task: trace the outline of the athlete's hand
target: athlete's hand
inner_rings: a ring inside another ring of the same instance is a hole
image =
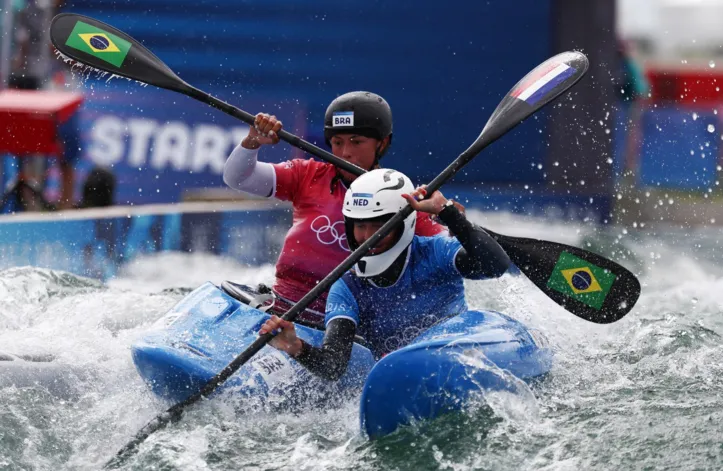
[[[294,323],[282,319],[274,315],[261,326],[259,333],[261,335],[268,333],[274,333],[275,337],[268,343],[272,346],[287,353],[293,357],[297,356],[301,352],[302,346],[301,340],[296,336]]]
[[[437,215],[441,212],[448,200],[444,196],[440,191],[435,191],[429,198],[427,195],[426,185],[422,185],[410,194],[406,194],[402,195],[409,203],[412,208],[417,211],[424,212]]]
[[[278,143],[280,139],[277,133],[282,129],[283,125],[275,116],[264,113],[260,113],[255,116],[254,126],[251,126],[248,134],[241,144],[245,149],[258,149],[260,146],[269,144],[273,145]]]

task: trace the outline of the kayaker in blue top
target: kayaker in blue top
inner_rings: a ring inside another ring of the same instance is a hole
[[[332,285],[327,298],[324,341],[320,348],[313,347],[296,336],[294,324],[274,316],[263,324],[259,333],[278,332],[269,344],[286,352],[313,373],[329,380],[337,380],[346,371],[355,335],[363,336],[376,358],[409,344],[416,336],[436,323],[467,310],[462,278],[481,279],[502,276],[511,263],[503,249],[482,229],[472,224],[438,190],[428,198],[424,186],[415,190],[412,182],[402,173],[387,169],[376,169],[358,177],[346,192],[343,209],[347,238],[353,250],[370,237],[389,219],[409,203],[414,210],[398,227],[382,240],[346,274]],[[434,214],[456,234],[456,238],[442,236],[428,237],[414,236],[416,211]]]

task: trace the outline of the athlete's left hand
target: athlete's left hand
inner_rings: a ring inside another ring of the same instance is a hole
[[[406,194],[402,195],[409,203],[414,210],[437,215],[441,212],[448,200],[444,196],[440,191],[435,191],[429,198],[427,195],[426,185],[422,185],[410,194]]]
[[[260,329],[259,334],[273,333],[275,337],[269,341],[270,345],[289,354],[290,356],[295,357],[301,352],[302,347],[301,340],[296,336],[295,327],[293,323],[282,319],[274,315],[263,324]]]

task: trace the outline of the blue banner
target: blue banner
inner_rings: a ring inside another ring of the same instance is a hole
[[[78,171],[80,183],[93,165],[110,168],[118,179],[116,202],[120,204],[139,204],[182,201],[184,192],[210,187],[223,187],[222,175],[225,162],[232,149],[247,135],[248,127],[242,122],[190,98],[164,90],[119,82],[96,85],[96,89],[103,87],[102,92],[89,95],[80,115],[84,162],[79,165]],[[303,156],[302,152],[285,144],[263,148],[264,160],[277,162]],[[297,121],[301,128],[291,123],[284,123],[288,130],[304,133],[304,119]],[[252,101],[243,104],[253,110],[264,110],[263,103]],[[288,113],[304,117],[304,112],[299,107],[289,106]]]
[[[167,251],[200,252],[226,255],[248,265],[258,265],[275,262],[283,242],[283,238],[290,224],[290,213],[287,209],[265,204],[255,206],[250,204],[218,205],[196,203],[157,207],[153,210],[141,208],[114,208],[73,212],[62,219],[52,215],[26,215],[0,221],[0,269],[26,265],[67,271],[92,278],[107,279],[115,275],[120,267],[141,255]]]
[[[430,181],[473,142],[504,95],[535,66],[551,56],[551,3],[534,0],[511,2],[464,2],[452,9],[443,2],[428,0],[403,1],[361,0],[303,2],[284,0],[272,3],[195,0],[124,2],[101,0],[91,2],[71,0],[65,3],[68,11],[90,15],[116,27],[140,41],[185,81],[253,114],[263,111],[277,115],[288,130],[324,148],[323,118],[326,107],[336,97],[352,90],[368,90],[386,97],[394,116],[394,142],[381,164],[399,170],[418,183]],[[220,112],[179,94],[131,84],[125,87],[121,80],[88,80],[81,89],[88,91],[84,128],[84,155],[95,163],[112,165],[120,178],[119,203],[177,202],[185,189],[223,186],[220,176],[223,159],[244,134],[245,126]],[[473,186],[479,182],[520,185],[545,185],[547,115],[542,111],[496,143],[455,177],[455,182]],[[297,155],[287,143],[262,150],[261,159],[276,162]],[[181,11],[199,11],[204,15],[179,15]]]

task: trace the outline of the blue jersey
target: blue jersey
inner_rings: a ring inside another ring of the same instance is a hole
[[[357,333],[366,339],[372,352],[377,358],[408,344],[421,333],[437,322],[467,310],[462,276],[456,268],[455,257],[461,246],[458,239],[444,236],[428,237],[415,236],[408,251],[406,265],[399,280],[393,286],[381,287],[373,285],[369,279],[360,278],[349,272],[333,284],[328,295],[326,307],[326,323],[337,317],[352,320],[357,326]]]

